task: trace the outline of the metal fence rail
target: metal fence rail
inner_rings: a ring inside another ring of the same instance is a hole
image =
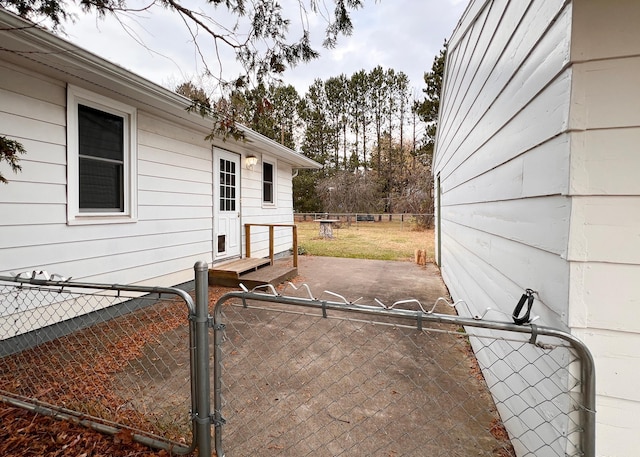
[[[217,455],[365,455],[466,456],[470,455],[519,456],[595,456],[594,380],[593,363],[587,348],[569,334],[550,328],[463,318],[424,310],[420,304],[411,310],[388,307],[255,292],[234,292],[221,297],[214,309],[215,356],[214,375],[214,419]],[[477,363],[471,348],[478,354]]]
[[[190,295],[179,289],[79,283],[49,276],[42,271],[15,277],[0,277],[0,399],[5,402],[57,417],[79,422],[101,431],[113,434],[127,428],[137,441],[178,454],[190,453],[195,447],[193,427],[198,406],[192,393],[198,390],[194,348],[194,328],[196,324],[196,308]],[[206,323],[206,297],[204,306]]]
[[[411,301],[390,305],[351,303],[330,292],[331,300],[314,298],[308,288],[283,295],[275,292],[247,291],[230,292],[218,300],[209,316],[207,264],[195,264],[195,301],[183,290],[79,283],[53,278],[0,277],[0,400],[114,434],[123,429],[131,430],[135,440],[179,454],[197,450],[199,455],[211,455],[211,426],[215,426],[215,449],[218,456],[267,455],[306,455],[463,456],[474,455],[513,456],[595,456],[595,378],[593,361],[587,348],[570,334],[551,328],[465,318]],[[210,392],[209,341],[212,328],[214,339],[213,390]]]

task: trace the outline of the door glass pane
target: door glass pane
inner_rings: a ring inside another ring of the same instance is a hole
[[[235,172],[236,168],[234,162],[229,160],[220,159],[220,187],[219,191],[220,197],[220,211],[236,211],[236,179]]]

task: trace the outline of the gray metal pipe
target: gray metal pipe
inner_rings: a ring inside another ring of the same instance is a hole
[[[200,261],[194,265],[195,275],[196,300],[195,329],[195,348],[196,366],[195,371],[196,409],[193,415],[196,446],[200,457],[211,456],[211,431],[210,398],[209,355],[209,324],[208,301],[208,266],[206,262]]]
[[[65,420],[85,427],[96,431],[114,436],[124,429],[90,420],[82,417],[76,412],[64,409],[56,409],[39,404],[4,396],[0,396],[0,401],[35,413],[51,417],[58,420]],[[132,433],[132,437],[134,441],[152,448],[168,451],[171,455],[177,454],[182,455],[189,454],[195,450],[194,444],[188,447],[177,443],[172,443],[137,433]]]
[[[66,288],[81,289],[108,290],[121,291],[140,292],[150,294],[154,293],[159,294],[170,294],[180,296],[185,302],[190,313],[195,313],[195,306],[191,297],[186,291],[176,288],[152,287],[115,284],[88,283],[84,282],[55,281],[32,278],[27,278],[0,276],[0,281],[51,287],[59,287],[61,291]]]

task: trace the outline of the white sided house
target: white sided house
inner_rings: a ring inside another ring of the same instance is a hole
[[[638,456],[640,429],[640,392],[637,388],[640,363],[640,149],[640,2],[628,0],[472,0],[449,41],[433,167],[437,194],[437,260],[453,298],[468,300],[472,313],[480,313],[489,307],[510,313],[526,287],[539,291],[533,312],[541,317],[540,324],[568,330],[588,345],[595,359],[597,380],[596,451],[598,456]]]
[[[316,162],[248,129],[243,129],[248,141],[205,141],[213,122],[187,110],[189,100],[78,47],[7,12],[0,9],[0,134],[23,144],[27,152],[21,158],[22,172],[14,175],[5,163],[0,169],[10,183],[0,186],[0,275],[41,269],[80,281],[161,286],[171,286],[193,280],[193,264],[199,260],[213,263],[245,256],[244,231],[245,224],[293,224],[292,176],[298,168],[320,168]],[[258,227],[251,239],[251,257],[266,257],[269,253],[268,228]],[[292,229],[276,228],[273,245],[276,255],[292,248]],[[258,163],[249,166],[249,156]]]

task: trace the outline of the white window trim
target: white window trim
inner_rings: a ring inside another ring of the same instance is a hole
[[[261,199],[263,208],[273,208],[277,207],[277,179],[278,172],[277,161],[274,159],[265,159],[263,156],[262,161],[263,163],[261,167],[262,168],[261,187]],[[270,164],[272,166],[273,178],[272,186],[273,202],[266,202],[264,199],[264,163]]]
[[[72,85],[68,85],[67,91],[67,225],[109,224],[114,223],[128,223],[137,221],[137,112],[135,108]],[[124,212],[80,212],[79,205],[79,152],[78,129],[78,105],[83,105],[122,117],[124,121],[124,175],[123,179],[124,191]]]

